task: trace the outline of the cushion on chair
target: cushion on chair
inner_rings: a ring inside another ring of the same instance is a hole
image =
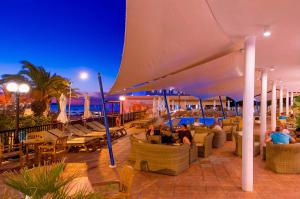
[[[201,134],[197,133],[196,133],[193,138],[193,139],[196,144],[200,143],[204,143],[204,140],[208,133],[199,133]]]

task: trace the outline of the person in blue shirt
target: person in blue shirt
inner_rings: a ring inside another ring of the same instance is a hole
[[[266,134],[266,142],[273,142],[273,144],[289,144],[291,142],[293,143],[297,141],[289,135],[282,132],[282,128],[280,127],[276,127],[276,128],[275,132],[273,132]]]
[[[281,114],[278,119],[282,120],[286,120],[287,118],[288,117],[283,114],[285,113],[281,113]]]

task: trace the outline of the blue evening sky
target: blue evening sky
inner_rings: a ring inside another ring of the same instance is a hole
[[[0,75],[7,73],[17,73],[21,68],[20,60],[25,60],[29,61],[36,65],[42,65],[48,70],[69,78],[74,82],[74,87],[80,88],[81,91],[86,91],[91,92],[98,91],[97,74],[98,71],[102,73],[103,77],[105,92],[111,87],[117,74],[120,64],[123,45],[125,25],[125,0],[0,0]],[[80,71],[88,71],[90,78],[85,81],[79,80],[78,76]]]

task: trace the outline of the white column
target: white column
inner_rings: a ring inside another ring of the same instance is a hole
[[[281,84],[280,89],[279,104],[279,114],[283,113],[283,87]]]
[[[295,93],[291,92],[291,106],[293,106],[294,100],[294,94]]]
[[[272,87],[272,100],[271,115],[271,130],[274,131],[276,127],[276,104],[277,106],[276,97],[276,83],[274,80]]]
[[[289,92],[287,88],[286,93],[286,116],[289,116]]]
[[[260,142],[261,152],[265,143],[265,135],[267,128],[267,72],[264,70],[261,75],[261,99],[260,116]]]
[[[246,38],[245,45],[245,70],[244,83],[243,106],[243,128],[242,151],[242,189],[245,191],[253,191],[253,118],[254,108],[253,104],[254,100],[254,87],[255,65],[255,42],[256,38],[253,36]]]

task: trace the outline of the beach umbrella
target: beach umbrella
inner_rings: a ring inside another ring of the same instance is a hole
[[[157,101],[155,97],[153,99],[153,104],[152,111],[154,118],[157,114]]]
[[[173,98],[172,103],[172,111],[176,110],[175,109],[175,102]]]
[[[91,115],[90,108],[90,100],[88,95],[85,95],[84,98],[84,113],[83,118],[86,119],[90,117],[91,117],[92,113]]]
[[[66,108],[67,100],[64,94],[61,94],[60,98],[59,99],[60,112],[57,118],[57,122],[58,121],[62,123],[67,123],[68,121],[67,115],[66,112]]]

